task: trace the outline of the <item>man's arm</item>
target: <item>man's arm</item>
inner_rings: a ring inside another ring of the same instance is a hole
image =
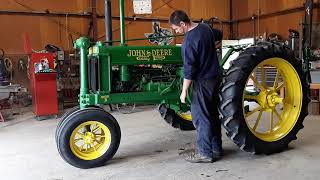
[[[184,41],[187,41],[184,46],[182,50],[183,56],[183,62],[184,74],[184,78],[187,79],[191,80],[195,78],[198,72],[197,63],[198,49],[197,45],[198,46],[197,42],[194,42],[193,39],[189,39]]]
[[[192,82],[192,79],[196,76],[197,72],[198,72],[196,63],[197,57],[197,44],[191,40],[185,40],[185,45],[182,50],[184,62],[184,78],[182,91],[180,97],[181,102],[185,104],[185,100],[188,94],[188,90]]]
[[[186,79],[184,79],[183,84],[182,93],[181,91],[180,99],[182,103],[185,103],[185,100],[188,95],[188,90],[192,82],[192,80]]]

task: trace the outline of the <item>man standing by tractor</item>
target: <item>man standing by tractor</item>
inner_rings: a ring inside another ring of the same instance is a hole
[[[187,96],[189,87],[192,86],[191,113],[193,123],[196,129],[197,136],[196,139],[197,147],[196,151],[191,153],[186,156],[186,160],[193,163],[208,163],[213,162],[221,158],[222,154],[221,126],[217,107],[218,91],[220,80],[220,69],[216,51],[215,42],[222,40],[222,32],[204,23],[195,23],[191,21],[187,14],[184,11],[178,10],[171,14],[169,21],[172,29],[177,33],[181,33],[185,34],[184,40],[182,46],[182,52],[184,72],[184,78],[183,87],[180,98],[182,103],[184,103]]]

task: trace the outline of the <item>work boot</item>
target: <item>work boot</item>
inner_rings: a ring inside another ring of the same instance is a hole
[[[193,153],[188,153],[190,154],[186,155],[185,160],[192,163],[211,163],[213,162],[213,158],[208,156],[201,155],[200,153],[196,152],[191,152]]]
[[[213,151],[212,156],[212,160],[213,162],[217,161],[222,158],[223,154],[223,152],[221,151],[215,152],[217,151]]]

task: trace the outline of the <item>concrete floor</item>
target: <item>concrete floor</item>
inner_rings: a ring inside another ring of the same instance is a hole
[[[32,113],[25,113],[6,123],[0,123],[0,179],[5,180],[15,179],[20,180],[86,180],[135,179],[139,180],[146,179],[174,179],[193,180],[198,179],[251,180],[271,180],[285,179],[296,180],[314,180],[319,179],[320,165],[320,116],[309,116],[305,122],[305,129],[299,134],[298,139],[292,143],[289,150],[279,154],[268,156],[253,155],[240,151],[227,137],[223,137],[226,154],[222,160],[211,164],[192,164],[184,161],[180,153],[182,149],[189,148],[194,141],[195,132],[182,132],[168,126],[160,117],[157,111],[150,107],[139,112],[128,115],[113,113],[119,123],[122,130],[122,139],[120,147],[114,158],[105,166],[87,170],[77,169],[64,162],[57,152],[54,136],[55,130],[58,120],[54,119],[39,122],[34,119]]]

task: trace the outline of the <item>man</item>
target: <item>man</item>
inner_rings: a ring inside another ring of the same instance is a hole
[[[188,90],[192,83],[191,114],[193,123],[196,129],[197,137],[196,139],[197,147],[196,151],[190,154],[186,158],[186,160],[193,163],[208,163],[213,162],[221,158],[222,152],[221,127],[217,107],[217,90],[219,85],[220,71],[215,45],[215,41],[219,41],[222,40],[222,32],[212,28],[208,25],[203,23],[195,23],[191,21],[187,14],[184,11],[178,10],[171,14],[169,22],[173,30],[177,33],[181,33],[185,34],[184,40],[182,46],[182,54],[184,62],[184,78],[183,87],[180,98],[182,103],[185,103],[186,96],[188,95]]]

